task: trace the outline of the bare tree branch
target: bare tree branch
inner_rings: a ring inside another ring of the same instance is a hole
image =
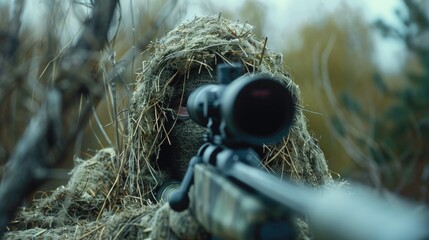
[[[118,0],[105,1],[101,0],[95,0],[92,15],[85,23],[85,28],[81,37],[77,42],[64,56],[60,65],[59,73],[56,78],[52,89],[47,91],[45,102],[28,125],[6,167],[4,176],[0,185],[0,239],[10,220],[26,195],[39,186],[49,173],[49,168],[59,163],[67,151],[67,147],[75,140],[78,133],[87,122],[93,106],[99,102],[103,95],[103,88],[98,69],[98,55],[106,43],[110,25]],[[74,112],[76,104],[83,96],[86,101],[85,105],[78,111],[77,123],[69,118],[69,114]]]
[[[11,18],[8,22],[8,28],[5,32],[0,31],[0,77],[4,74],[5,70],[9,68],[10,62],[13,62],[14,56],[19,46],[18,35],[21,28],[21,15],[24,7],[25,1],[23,0],[19,0],[14,2],[14,11]],[[0,100],[3,101],[5,93],[10,93],[19,83],[12,81],[15,80],[6,76],[0,82]]]
[[[18,47],[18,35],[21,25],[21,16],[23,9],[23,8],[25,1],[23,0],[17,0],[19,1],[15,1],[14,7],[14,11],[12,17],[9,22],[10,23],[8,29],[9,30],[5,33],[6,35],[2,45],[1,46],[1,52],[3,56],[11,57],[14,54]]]

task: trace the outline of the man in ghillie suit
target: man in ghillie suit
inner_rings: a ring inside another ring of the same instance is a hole
[[[150,46],[151,57],[145,62],[138,76],[130,110],[129,131],[128,141],[120,156],[116,156],[112,149],[104,149],[91,159],[83,161],[79,160],[67,186],[56,189],[51,195],[35,201],[34,206],[20,211],[10,227],[11,231],[5,235],[6,240],[34,236],[42,236],[46,238],[119,238],[132,239],[137,238],[168,239],[207,239],[210,235],[198,223],[189,210],[179,213],[172,211],[167,203],[157,202],[156,191],[166,181],[182,179],[190,158],[202,144],[202,135],[206,130],[188,119],[183,111],[187,95],[198,86],[216,81],[216,66],[220,63],[240,62],[248,73],[259,72],[271,75],[286,85],[299,105],[289,135],[278,144],[264,146],[262,150],[262,160],[267,170],[317,188],[332,182],[323,154],[314,138],[308,133],[305,118],[302,111],[299,88],[282,68],[281,56],[266,50],[264,42],[256,39],[250,25],[231,21],[220,18],[200,17],[180,25]],[[297,220],[300,230],[299,239],[308,239],[310,234],[305,221]]]

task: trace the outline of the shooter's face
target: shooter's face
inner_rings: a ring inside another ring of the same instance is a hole
[[[171,145],[166,141],[162,147],[160,158],[160,167],[162,168],[170,174],[172,178],[182,179],[186,171],[190,159],[197,154],[198,149],[203,145],[203,135],[207,130],[207,129],[196,124],[189,117],[186,104],[187,99],[191,92],[200,86],[207,84],[214,84],[215,82],[214,78],[207,74],[202,73],[200,74],[194,74],[190,79],[186,79],[185,82],[175,83],[175,91],[170,102],[170,108],[174,110],[175,114],[174,118],[169,120],[167,130],[172,129],[168,136],[171,143]]]

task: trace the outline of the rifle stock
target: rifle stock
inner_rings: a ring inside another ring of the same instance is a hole
[[[296,233],[294,223],[291,219],[286,209],[278,205],[267,205],[267,201],[253,192],[245,190],[240,184],[235,183],[222,175],[212,166],[204,164],[197,164],[194,168],[194,186],[191,199],[191,206],[194,213],[199,222],[213,235],[222,239],[296,239]]]

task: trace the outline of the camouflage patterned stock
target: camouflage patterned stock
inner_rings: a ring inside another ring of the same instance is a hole
[[[223,239],[264,239],[268,236],[285,239],[284,236],[289,236],[295,231],[284,210],[274,205],[268,206],[267,202],[256,196],[240,188],[230,180],[219,174],[215,168],[209,165],[197,164],[194,170],[194,187],[192,193],[192,208],[197,219],[208,231],[214,235]]]

